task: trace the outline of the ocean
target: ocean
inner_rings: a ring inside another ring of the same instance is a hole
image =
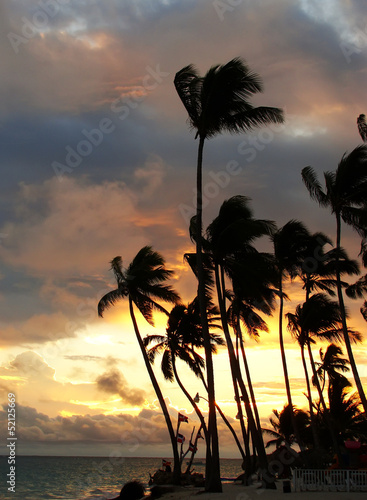
[[[149,479],[149,473],[153,474],[162,464],[162,458],[114,458],[92,457],[55,457],[33,456],[20,456],[16,457],[15,482],[15,493],[8,491],[9,467],[6,456],[0,456],[0,498],[5,500],[36,500],[49,499],[72,500],[103,500],[112,498],[118,495],[123,484],[134,479],[139,480],[147,486]],[[221,459],[221,478],[233,478],[241,474],[241,459]],[[194,466],[196,472],[204,472],[205,466],[205,460],[198,459]]]

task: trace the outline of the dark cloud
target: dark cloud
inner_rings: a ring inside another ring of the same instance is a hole
[[[146,394],[144,390],[137,388],[131,388],[122,374],[118,369],[113,368],[97,377],[96,382],[98,389],[106,393],[115,395],[118,394],[125,403],[132,405],[142,405],[145,401],[145,396]]]

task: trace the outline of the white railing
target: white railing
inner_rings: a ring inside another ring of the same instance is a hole
[[[295,469],[293,472],[293,485],[295,491],[343,491],[347,492],[354,491],[367,491],[367,470],[336,470],[300,469]]]

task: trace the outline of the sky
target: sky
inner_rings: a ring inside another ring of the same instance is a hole
[[[6,427],[8,392],[16,394],[18,450],[19,454],[159,456],[170,454],[167,431],[143,363],[128,314],[127,304],[122,302],[106,313],[103,319],[97,317],[97,300],[115,286],[109,262],[120,254],[126,266],[145,244],[162,253],[174,275],[171,283],[186,303],[194,298],[196,282],[182,255],[193,248],[188,235],[188,221],[194,211],[197,142],[172,82],[177,71],[192,62],[203,75],[212,65],[225,63],[239,56],[263,79],[264,92],[252,100],[254,104],[284,108],[285,125],[265,127],[244,135],[222,135],[207,141],[204,153],[204,225],[215,217],[223,201],[238,194],[250,197],[255,217],[273,220],[280,227],[292,218],[302,220],[312,232],[322,231],[334,239],[334,217],[311,200],[301,178],[301,168],[311,165],[320,176],[324,170],[334,170],[345,152],[350,152],[361,143],[356,124],[357,115],[367,112],[366,91],[367,55],[367,6],[360,1],[272,0],[108,0],[8,0],[1,4],[0,152],[2,177],[0,187],[0,393],[3,406],[0,419]],[[267,321],[271,332],[262,334],[259,342],[245,341],[261,417],[265,426],[273,408],[281,410],[286,401],[277,338],[277,313]],[[226,351],[222,348],[215,357],[216,398],[235,427],[236,412]],[[175,423],[178,410],[189,416],[189,424],[183,424],[187,439],[197,421],[179,388],[161,378],[158,359],[154,367]],[[305,408],[304,384],[299,351],[287,333],[286,346],[295,404]],[[239,456],[227,429],[219,420],[221,456]],[[360,241],[352,231],[343,227],[343,243],[353,258],[358,256]],[[198,380],[179,363],[180,373],[191,394],[205,393]],[[158,314],[154,330],[138,315],[142,335],[165,332],[166,318]],[[354,350],[362,381],[367,384],[366,348],[363,343]],[[352,326],[364,333],[366,325],[359,313],[360,303],[348,303]],[[303,299],[303,291],[296,282],[285,311],[292,311]]]

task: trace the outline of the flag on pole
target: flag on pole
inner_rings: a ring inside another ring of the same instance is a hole
[[[165,467],[170,466],[171,464],[171,462],[164,459],[162,459],[162,466]]]
[[[177,434],[177,442],[179,443],[183,443],[185,442],[185,438],[184,435],[181,434]]]
[[[195,453],[197,452],[197,448],[190,440],[189,447],[189,451],[191,452],[195,452]]]
[[[178,417],[179,422],[184,422],[188,423],[188,417],[180,413],[179,412]]]

